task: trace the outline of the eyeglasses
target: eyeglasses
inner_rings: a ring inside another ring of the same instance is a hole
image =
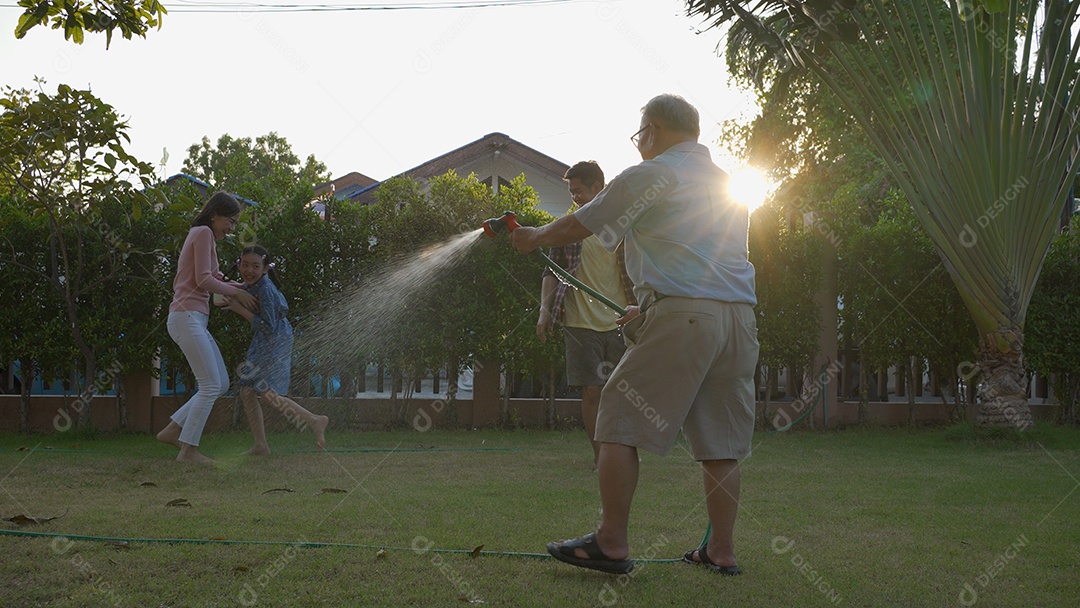
[[[639,147],[642,138],[646,129],[654,125],[652,123],[648,123],[631,136],[630,137],[630,141],[635,147]]]

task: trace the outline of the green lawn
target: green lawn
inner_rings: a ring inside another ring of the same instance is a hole
[[[977,439],[969,429],[877,430],[759,435],[743,470],[743,507],[735,534],[743,577],[723,578],[671,560],[699,542],[706,526],[699,469],[682,447],[663,459],[642,452],[642,474],[633,512],[632,555],[656,560],[640,562],[632,576],[619,577],[575,569],[546,557],[545,542],[591,531],[598,521],[598,500],[590,453],[582,433],[472,431],[329,434],[331,453],[309,454],[309,434],[273,434],[270,445],[280,452],[264,459],[244,456],[250,438],[231,434],[207,436],[201,449],[219,462],[211,467],[172,462],[173,452],[144,435],[96,437],[0,435],[0,516],[62,517],[34,526],[0,520],[0,529],[58,536],[0,536],[0,606],[463,606],[668,606],[1080,606],[1080,431],[1041,427],[1031,441]],[[77,537],[138,538],[126,544]],[[166,506],[179,498],[192,506]],[[338,546],[295,546],[299,542]]]

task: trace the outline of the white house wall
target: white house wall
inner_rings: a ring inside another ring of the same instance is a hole
[[[539,171],[504,154],[498,154],[464,164],[457,171],[459,175],[464,176],[474,172],[479,180],[484,180],[490,176],[493,188],[498,186],[499,177],[510,182],[520,174],[525,173],[526,184],[535,190],[540,200],[538,207],[557,218],[565,214],[571,203],[566,183],[562,181],[561,176],[556,177]]]

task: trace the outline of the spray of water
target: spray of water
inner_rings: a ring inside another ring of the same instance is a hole
[[[451,272],[465,260],[472,246],[479,242],[482,229],[478,228],[393,260],[367,275],[329,302],[304,330],[300,342],[303,352],[315,360],[309,362],[316,367],[329,364],[346,366],[367,364],[367,357],[390,344],[403,343],[409,331],[409,317],[438,295],[429,288],[440,276]]]

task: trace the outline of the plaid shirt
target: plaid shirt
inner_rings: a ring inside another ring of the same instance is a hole
[[[552,247],[549,256],[553,262],[575,277],[581,261],[582,242],[577,242],[564,246]],[[615,252],[620,275],[620,281],[623,292],[629,305],[638,305],[633,293],[633,284],[627,273],[624,252],[624,246],[621,242]],[[549,268],[545,268],[543,276],[552,275],[559,279],[552,307],[552,313],[556,322],[562,322],[564,311],[564,301],[568,284],[560,278]]]

